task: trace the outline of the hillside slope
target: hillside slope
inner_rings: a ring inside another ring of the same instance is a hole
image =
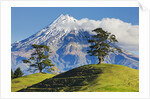
[[[81,92],[138,92],[139,90],[139,71],[135,69],[130,68],[125,66],[120,65],[108,64],[101,64],[99,65],[93,64],[89,65],[87,65],[79,67],[63,73],[55,76],[52,78],[47,79],[41,82],[31,86],[25,89],[20,90],[20,91],[27,92],[36,92],[34,91],[43,92],[70,92],[74,91]]]
[[[23,88],[25,88],[32,85],[40,82],[46,79],[46,78],[50,78],[54,76],[53,74],[43,73],[37,73],[33,74],[21,77],[13,79],[12,78],[11,85],[11,92],[15,92]]]

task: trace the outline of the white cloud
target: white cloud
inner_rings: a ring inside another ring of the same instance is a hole
[[[111,32],[111,33],[116,35],[118,42],[119,40],[119,45],[123,48],[130,51],[139,51],[139,26],[137,25],[133,25],[129,23],[124,22],[119,19],[109,18],[105,18],[100,21],[90,20],[89,21],[86,17],[85,19],[78,20],[80,21],[78,22],[80,27],[78,28],[84,28],[86,30],[92,30],[99,27],[103,28],[106,31]]]
[[[101,22],[102,21],[89,20],[86,18],[79,20],[78,23],[79,28],[81,28],[82,30],[82,28],[86,30],[89,30],[90,31],[94,29],[99,27]]]
[[[132,51],[138,51],[139,49],[139,26],[137,25],[132,25],[129,23],[124,22],[118,19],[111,18],[113,19],[108,18],[104,18],[101,22],[100,27],[101,27],[105,30],[114,34],[115,34],[119,42],[119,45],[125,49]]]

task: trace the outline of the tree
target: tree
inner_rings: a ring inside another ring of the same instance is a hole
[[[101,64],[104,60],[105,56],[109,54],[109,52],[112,52],[117,51],[122,52],[120,48],[119,48],[114,44],[118,42],[115,35],[103,30],[102,28],[97,28],[95,29],[91,32],[96,32],[96,35],[92,36],[92,39],[87,41],[90,43],[91,43],[90,50],[88,50],[88,53],[92,56],[98,56],[99,63],[97,64]]]
[[[50,55],[49,53],[51,53],[49,47],[45,45],[38,45],[34,44],[32,45],[33,49],[32,48],[33,52],[34,53],[32,53],[30,58],[26,60],[24,60],[22,61],[30,66],[29,70],[35,72],[33,71],[39,70],[40,73],[42,73],[42,70],[45,69],[51,69],[49,67],[55,66],[51,63],[51,61],[52,60],[48,59]]]
[[[11,70],[11,79],[15,78],[14,77],[14,73],[12,69]]]
[[[22,77],[23,73],[20,68],[19,66],[15,71],[14,74],[14,78]]]

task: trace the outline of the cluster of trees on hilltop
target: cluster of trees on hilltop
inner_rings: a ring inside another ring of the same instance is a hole
[[[23,73],[20,68],[19,66],[13,73],[13,70],[11,68],[11,79],[18,78],[18,77],[22,77]]]
[[[97,34],[91,37],[94,39],[88,40],[89,43],[91,43],[90,50],[88,50],[89,55],[93,56],[97,56],[97,57],[99,61],[98,65],[99,64],[101,64],[104,60],[105,56],[107,56],[109,52],[117,51],[122,52],[120,51],[122,50],[113,44],[118,42],[115,35],[103,30],[102,28],[98,28],[92,31],[97,33]],[[43,69],[49,69],[47,70],[52,71],[54,70],[50,67],[54,66],[49,58],[51,52],[50,51],[49,47],[45,45],[39,45],[33,44],[32,46],[34,51],[33,52],[31,55],[32,56],[28,59],[23,60],[23,62],[29,65],[30,66],[29,70],[35,72],[33,71],[39,70],[40,73],[42,73]]]

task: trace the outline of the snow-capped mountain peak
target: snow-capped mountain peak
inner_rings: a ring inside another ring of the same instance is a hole
[[[64,24],[69,23],[76,22],[78,20],[68,14],[65,15],[61,14],[52,24],[52,25],[55,24],[59,24],[66,23]],[[50,24],[50,26],[51,26],[51,25]]]

